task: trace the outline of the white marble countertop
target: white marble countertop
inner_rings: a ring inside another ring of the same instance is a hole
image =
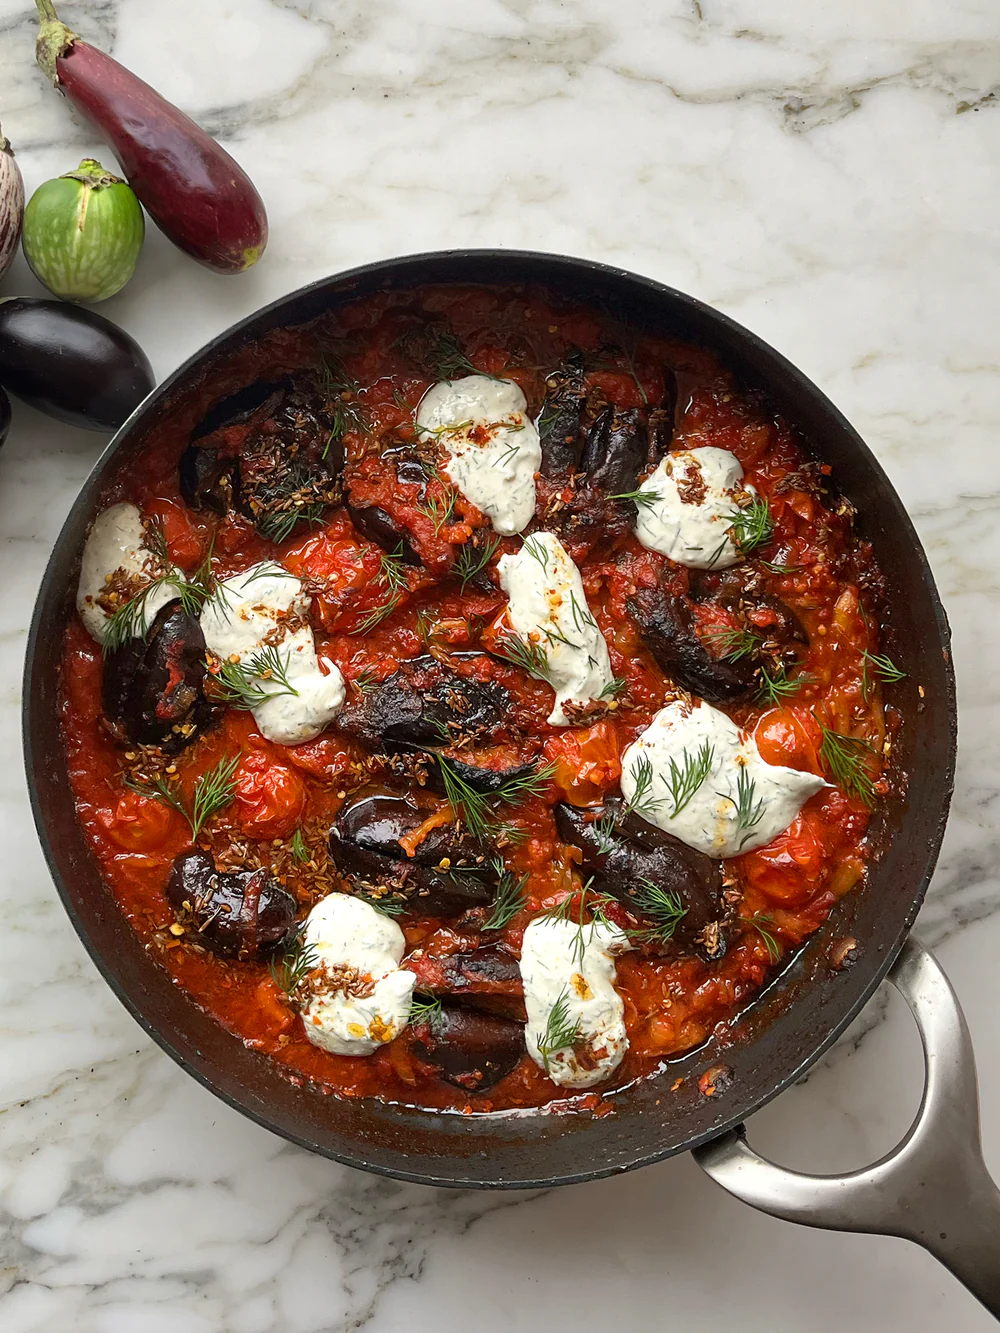
[[[144,343],[160,376],[234,319],[306,281],[360,262],[422,249],[491,245],[557,250],[621,264],[688,290],[748,324],[799,364],[853,420],[888,468],[924,539],[953,623],[963,718],[958,786],[946,847],[918,930],[950,970],[979,1048],[987,1159],[1000,1170],[1000,969],[996,751],[1000,612],[1000,363],[998,359],[1000,147],[1000,8],[990,0],[299,0],[89,0],[64,6],[64,19],[156,85],[223,139],[260,185],[271,217],[267,257],[246,277],[214,277],[176,253],[153,227],[135,281],[103,309]],[[202,1090],[146,1039],[99,978],[67,922],[43,864],[27,809],[17,736],[21,663],[30,608],[54,535],[103,442],[16,406],[15,428],[0,459],[2,816],[6,867],[0,896],[0,1327],[11,1333],[327,1333],[359,1327],[465,1332],[629,1323],[657,1328],[737,1326],[747,1332],[988,1330],[994,1322],[941,1267],[904,1241],[812,1232],[765,1218],[728,1199],[686,1156],[626,1177],[530,1197],[447,1193],[381,1181],[308,1155],[247,1122]],[[920,1087],[918,1042],[901,1002],[883,996],[817,1071],[753,1120],[754,1143],[801,1170],[860,1166],[888,1148],[908,1124]],[[0,0],[0,116],[31,188],[100,149],[33,66],[30,0]],[[20,260],[0,295],[39,292]]]

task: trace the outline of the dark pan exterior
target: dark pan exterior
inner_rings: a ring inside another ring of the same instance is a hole
[[[71,919],[99,969],[133,1015],[176,1061],[232,1106],[296,1143],[351,1165],[409,1180],[448,1186],[513,1188],[568,1183],[624,1171],[688,1149],[737,1124],[802,1075],[863,1007],[895,958],[922,902],[943,834],[953,779],[956,713],[948,627],[921,545],[894,489],[864,442],[819,390],[772,348],[725,316],[674,290],[620,270],[562,257],[510,251],[474,251],[412,256],[360,268],[296,292],[237,325],[176,371],[127,422],[94,469],[56,543],[39,595],[28,642],[24,699],[25,756],[35,819],[51,873]],[[858,509],[858,529],[871,541],[889,586],[891,654],[909,674],[899,758],[910,777],[907,797],[882,813],[888,843],[863,892],[849,895],[747,1014],[724,1049],[714,1042],[669,1064],[664,1074],[613,1096],[614,1113],[606,1116],[531,1114],[497,1117],[449,1115],[331,1097],[297,1085],[195,1007],[144,949],[106,889],[77,824],[60,735],[57,707],[61,634],[71,608],[83,540],[105,482],[140,451],[150,431],[238,346],[269,329],[305,323],[328,309],[380,289],[443,281],[501,283],[538,282],[586,301],[613,301],[637,325],[705,345],[721,354],[750,387],[758,387],[833,467],[833,481]],[[727,1088],[710,1099],[699,1093],[698,1075],[722,1062],[733,1072]],[[861,945],[854,965],[839,971],[829,961],[833,944],[848,935]],[[926,698],[918,710],[916,682]]]

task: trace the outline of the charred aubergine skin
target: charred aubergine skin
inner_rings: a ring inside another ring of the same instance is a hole
[[[410,1048],[416,1057],[435,1071],[440,1078],[471,1093],[489,1090],[514,1069],[526,1049],[522,1024],[495,1015],[467,1010],[447,1003],[433,1017],[414,1025]]]
[[[192,743],[213,720],[214,710],[201,690],[206,674],[206,646],[199,620],[185,611],[178,599],[160,608],[145,639],[134,636],[105,657],[102,690],[102,708],[116,738],[126,743],[158,746],[173,755]]]
[[[99,313],[57,301],[31,298],[0,299],[0,385],[44,413],[66,423],[92,430],[116,431],[156,385],[152,368],[141,347],[126,333]]]
[[[721,863],[695,851],[626,809],[621,798],[608,798],[602,811],[587,812],[567,804],[556,805],[554,813],[559,838],[582,851],[582,867],[593,875],[593,888],[616,898],[640,918],[644,916],[641,905],[643,884],[652,884],[682,901],[685,911],[672,936],[672,944],[710,959],[724,955],[731,912],[725,902]],[[603,814],[613,817],[613,833],[599,838],[594,820]]]
[[[405,965],[417,975],[417,990],[446,998],[453,1002],[524,1022],[526,1017],[523,996],[523,984],[517,959],[499,944],[488,944],[474,950],[438,956],[418,950],[409,956]]]
[[[181,855],[174,861],[165,890],[166,897],[182,924],[189,924],[196,933],[197,941],[219,956],[253,961],[267,958],[287,937],[295,919],[296,901],[266,869],[247,869],[229,873],[218,871],[208,852],[192,851]]]
[[[750,697],[757,687],[755,662],[750,656],[734,661],[714,659],[695,632],[690,607],[682,600],[659,587],[639,589],[626,603],[639,628],[643,643],[661,668],[676,684],[713,704],[730,703]]]
[[[329,835],[329,854],[340,872],[354,881],[406,897],[409,909],[418,914],[453,915],[492,901],[497,883],[497,871],[491,863],[491,849],[474,841],[454,823],[431,829],[409,856],[399,841],[423,824],[429,814],[404,797],[377,794],[352,803],[341,812]]]
[[[37,0],[41,24],[36,53],[40,67],[112,148],[133,191],[157,225],[174,244],[201,263],[219,273],[240,273],[256,263],[266,247],[268,229],[266,212],[260,195],[235,159],[191,119],[114,59],[81,39],[58,20],[51,0]]]

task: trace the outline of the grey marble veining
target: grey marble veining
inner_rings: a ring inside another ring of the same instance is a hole
[[[161,376],[234,319],[303,282],[358,262],[422,249],[494,244],[560,250],[631,266],[717,304],[785,352],[828,392],[876,449],[919,527],[952,620],[963,714],[955,810],[919,930],[939,952],[965,1004],[980,1057],[987,1157],[1000,1169],[997,951],[1000,947],[996,663],[1000,646],[1000,474],[995,441],[1000,419],[1000,242],[994,220],[1000,191],[1000,11],[991,0],[872,4],[869,0],[218,0],[91,0],[62,6],[61,15],[221,135],[265,193],[273,234],[264,263],[243,278],[217,278],[183,259],[152,227],[136,280],[103,309],[140,338]],[[30,606],[52,541],[102,442],[19,409],[1,460],[0,799],[6,870],[0,890],[0,1329],[12,1333],[337,1333],[349,1329],[542,1329],[569,1322],[739,1326],[749,1333],[831,1333],[845,1326],[924,1333],[943,1325],[971,1333],[993,1324],[947,1274],[903,1242],[807,1232],[750,1213],[710,1184],[687,1157],[620,1179],[532,1196],[449,1194],[375,1179],[295,1150],[213,1100],[150,1044],[99,979],[61,912],[30,826],[19,757],[19,678]],[[882,994],[809,1078],[753,1120],[754,1144],[798,1169],[839,1170],[877,1157],[904,1131],[920,1092],[918,1043],[900,1001]],[[0,115],[31,188],[101,148],[32,64],[33,6],[0,0]],[[20,260],[0,295],[39,292]]]

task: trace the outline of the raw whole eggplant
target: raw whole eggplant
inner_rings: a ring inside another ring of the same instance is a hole
[[[11,421],[11,411],[9,399],[1,387],[0,389],[0,447],[4,444],[7,438]]]
[[[725,952],[733,919],[732,908],[725,902],[721,862],[704,856],[626,809],[621,798],[608,798],[602,810],[585,811],[561,802],[554,810],[559,838],[582,851],[582,867],[593,875],[593,889],[616,898],[641,919],[644,915],[641,905],[644,887],[650,884],[680,898],[686,910],[674,931],[670,944],[686,952],[694,951],[709,959],[721,957]],[[602,817],[611,817],[612,833],[598,835],[595,822]]]
[[[523,986],[518,960],[499,945],[487,945],[473,951],[438,956],[418,950],[408,957],[405,966],[417,975],[417,991],[443,996],[455,1002],[525,1022]]]
[[[116,737],[124,743],[159,746],[165,753],[175,754],[194,741],[214,718],[214,710],[201,691],[206,672],[206,644],[198,619],[184,610],[179,600],[173,600],[159,609],[145,639],[133,637],[105,657],[102,688],[102,710]]]
[[[430,815],[403,797],[382,795],[366,797],[342,810],[329,834],[329,854],[340,872],[353,880],[356,887],[380,888],[407,898],[409,910],[421,915],[455,915],[471,907],[491,902],[496,888],[497,872],[489,857],[492,849],[471,839],[458,825],[450,824],[431,829],[410,857],[398,841],[418,828]]]
[[[59,420],[91,430],[116,431],[155,386],[151,364],[135,340],[99,313],[51,300],[28,298],[0,299],[0,385],[38,409]]]
[[[587,392],[582,354],[574,348],[566,357],[562,364],[546,378],[546,392],[538,422],[538,427],[542,451],[541,474],[550,477],[576,469],[580,454],[580,419]]]
[[[626,603],[639,628],[643,642],[657,663],[674,683],[712,703],[729,703],[749,697],[757,687],[755,658],[750,655],[735,661],[714,659],[694,631],[692,611],[682,598],[674,597],[660,586],[640,589]]]
[[[177,247],[219,273],[241,273],[259,260],[267,242],[267,217],[260,195],[237,162],[192,120],[114,59],[87,43],[60,22],[50,0],[36,0],[41,24],[36,50],[39,66],[112,147],[133,190],[157,225]]]
[[[165,889],[166,899],[190,934],[189,938],[222,957],[232,957],[253,961],[265,958],[285,940],[294,922],[296,901],[266,869],[247,869],[229,873],[218,871],[210,854],[203,851],[192,851],[180,855],[174,862]]]
[[[425,1064],[434,1068],[442,1079],[471,1093],[490,1090],[516,1067],[525,1050],[523,1025],[494,1015],[470,1011],[447,1004],[429,1018],[414,1025],[410,1042],[411,1051]]]
[[[9,143],[0,130],[0,279],[7,272],[16,253],[22,225],[24,209],[24,191],[22,177]]]
[[[425,654],[401,664],[396,672],[384,682],[372,688],[342,712],[338,720],[338,727],[371,748],[441,745],[446,734],[457,740],[460,736],[481,742],[489,739],[501,725],[510,706],[510,696],[502,686],[461,676],[430,655]],[[477,654],[456,655],[469,660]]]

